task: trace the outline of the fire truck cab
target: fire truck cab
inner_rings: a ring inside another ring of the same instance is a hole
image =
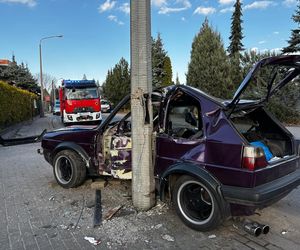
[[[73,123],[86,122],[101,122],[102,118],[101,111],[101,105],[99,92],[95,80],[62,80],[62,86],[59,92],[61,115],[62,122],[66,125]]]

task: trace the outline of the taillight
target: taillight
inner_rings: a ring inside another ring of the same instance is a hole
[[[244,149],[243,153],[243,157],[242,164],[243,168],[247,168],[248,170],[252,170],[252,171],[256,169],[266,167],[268,164],[263,150],[261,147],[245,146]]]

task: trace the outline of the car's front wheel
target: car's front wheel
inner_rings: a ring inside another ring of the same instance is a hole
[[[86,167],[84,163],[82,158],[75,152],[71,150],[63,150],[58,153],[57,154],[54,159],[53,169],[55,178],[58,184],[65,188],[71,188],[76,187],[82,184],[86,177]]]
[[[172,197],[176,212],[183,222],[188,226],[196,230],[201,231],[205,231],[210,230],[216,228],[221,221],[221,215],[219,206],[218,206],[216,197],[217,193],[204,181],[199,180],[190,176],[182,175],[176,182],[173,188],[172,193]]]

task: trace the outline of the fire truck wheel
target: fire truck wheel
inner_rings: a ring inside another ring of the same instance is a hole
[[[71,150],[63,150],[59,152],[55,156],[54,160],[53,169],[55,178],[58,184],[65,188],[71,188],[76,187],[82,184],[86,177],[86,167],[82,158],[75,152]]]

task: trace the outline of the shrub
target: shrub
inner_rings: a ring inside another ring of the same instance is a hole
[[[36,115],[38,112],[37,108],[34,107],[34,99],[37,103],[38,98],[37,95],[25,90],[20,89],[16,87],[10,85],[0,80],[0,128],[6,127],[13,124],[23,121],[27,120]]]

